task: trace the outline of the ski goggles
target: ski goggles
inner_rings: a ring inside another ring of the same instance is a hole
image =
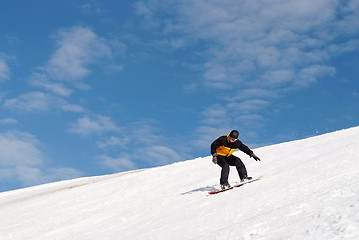
[[[233,138],[229,136],[228,135],[229,140],[234,142],[235,141],[238,139]]]

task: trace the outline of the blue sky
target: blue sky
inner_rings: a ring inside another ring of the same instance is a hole
[[[261,1],[257,0],[225,1],[204,0],[160,1],[116,1],[112,0],[92,1],[7,1],[2,1],[0,14],[0,191],[8,190],[76,177],[98,175],[156,166],[209,155],[209,145],[218,136],[227,134],[231,129],[238,129],[243,142],[252,148],[303,138],[358,125],[359,113],[359,56],[359,1],[319,0],[291,0]]]

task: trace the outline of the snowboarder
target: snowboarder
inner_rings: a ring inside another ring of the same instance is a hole
[[[213,159],[213,163],[218,165],[222,168],[221,172],[220,183],[222,189],[229,188],[230,186],[228,182],[229,170],[230,170],[229,166],[235,166],[238,172],[241,182],[252,179],[251,177],[248,177],[246,168],[240,158],[231,154],[238,149],[242,151],[251,157],[253,157],[256,161],[260,161],[260,158],[255,155],[252,150],[251,150],[239,140],[239,133],[237,130],[233,130],[226,136],[222,136],[215,140],[211,145],[211,152]]]

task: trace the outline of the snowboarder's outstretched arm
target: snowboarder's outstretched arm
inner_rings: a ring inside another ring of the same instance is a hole
[[[253,153],[252,152],[251,157],[252,157],[257,161],[261,161],[260,158]]]
[[[238,149],[239,149],[247,154],[251,157],[252,157],[257,161],[261,161],[259,157],[255,155],[253,151],[249,149],[249,147],[244,144],[240,141],[238,139],[239,144]]]

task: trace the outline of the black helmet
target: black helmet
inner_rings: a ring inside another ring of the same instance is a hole
[[[238,139],[239,137],[239,132],[236,130],[232,130],[229,135],[229,137],[233,138],[234,139]]]

